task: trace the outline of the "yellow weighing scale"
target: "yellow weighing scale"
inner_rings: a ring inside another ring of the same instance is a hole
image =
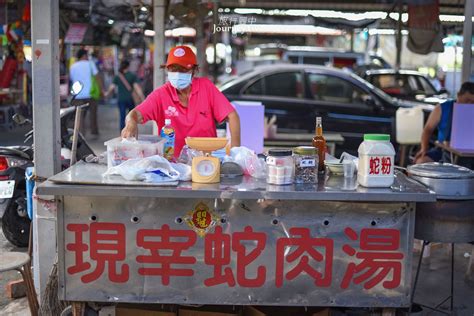
[[[204,156],[194,157],[192,161],[192,181],[198,183],[220,183],[220,163],[219,158],[210,156],[211,152],[225,147],[228,141],[227,138],[203,137],[187,137],[185,140],[187,145],[191,148],[204,152]]]

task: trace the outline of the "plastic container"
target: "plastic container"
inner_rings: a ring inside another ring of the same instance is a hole
[[[266,159],[267,166],[268,171],[267,176],[267,183],[272,184],[279,185],[283,185],[292,184],[294,180],[294,160],[292,156],[293,154],[292,150],[286,149],[271,149],[267,158]]]
[[[34,174],[34,167],[27,167],[25,171],[26,187],[27,207],[27,212],[28,216],[32,221],[33,217],[33,193],[35,185]]]
[[[423,110],[419,107],[414,107],[412,108],[399,108],[396,112],[396,141],[401,144],[417,144],[421,142],[421,137],[423,129]]]
[[[163,156],[163,149],[165,140],[158,136],[152,135],[139,135],[137,140],[134,141],[130,140],[124,140],[120,137],[112,139],[104,143],[107,148],[107,162],[108,168],[118,165],[127,160],[137,158],[142,158],[157,155]]]
[[[175,131],[171,124],[171,119],[165,119],[165,124],[162,128],[160,134],[161,137],[165,140],[164,144],[163,155],[166,159],[170,161],[172,160],[174,156],[175,138]]]
[[[293,149],[294,154],[295,172],[295,183],[316,183],[318,174],[318,163],[319,161],[317,148],[310,146],[300,146]]]
[[[358,152],[359,156],[358,173],[358,180],[359,184],[365,187],[390,187],[394,181],[394,165],[395,151],[393,146],[390,141],[390,135],[384,134],[364,134],[364,140],[359,147]]]

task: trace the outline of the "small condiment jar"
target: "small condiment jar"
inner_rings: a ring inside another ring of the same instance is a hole
[[[394,181],[394,167],[395,151],[393,146],[390,141],[390,135],[386,134],[364,134],[364,140],[358,148],[359,159],[358,170],[358,180],[359,184],[365,187],[390,187]]]
[[[267,156],[266,160],[268,173],[267,174],[267,183],[272,184],[279,185],[283,185],[292,184],[294,179],[294,161],[292,156],[293,154],[292,150],[288,149],[270,149]]]
[[[295,172],[295,183],[317,183],[318,169],[318,151],[316,147],[310,146],[300,146],[293,149],[294,154]]]

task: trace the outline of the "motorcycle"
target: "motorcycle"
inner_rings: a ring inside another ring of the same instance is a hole
[[[4,235],[9,242],[18,247],[28,247],[30,226],[31,220],[28,215],[27,210],[26,185],[25,172],[27,168],[33,166],[33,146],[9,146],[7,147],[0,147],[0,216],[2,219],[2,230]],[[71,127],[75,119],[76,111],[76,106],[71,106],[60,110],[61,138],[61,162],[63,170],[69,167],[73,145],[72,142],[74,131]],[[78,133],[76,160],[80,160],[84,157],[94,153],[82,135]],[[71,103],[80,92],[84,86],[79,82],[74,82],[71,89],[72,98]],[[17,125],[31,124],[31,120],[25,118],[18,114],[14,114],[13,119]],[[29,142],[33,136],[33,129],[25,135],[25,143]]]

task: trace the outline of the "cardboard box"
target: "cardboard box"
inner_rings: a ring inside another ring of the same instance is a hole
[[[130,304],[129,304],[123,304],[125,305],[120,305],[115,308],[115,316],[138,316],[136,315],[145,316],[176,316],[177,314],[176,312],[177,308],[173,305],[163,305],[159,304],[155,305]]]

